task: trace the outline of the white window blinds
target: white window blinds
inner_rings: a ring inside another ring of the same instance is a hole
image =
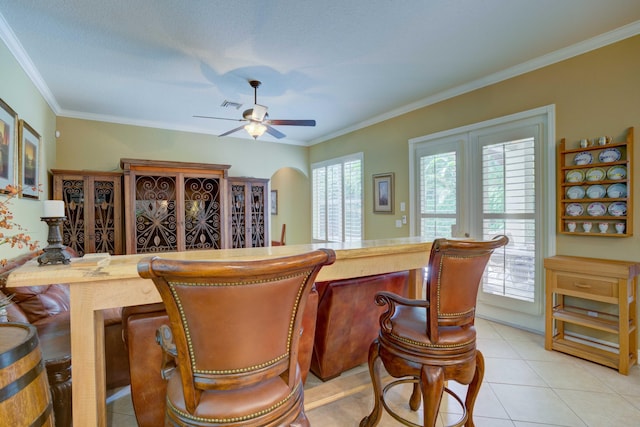
[[[312,165],[312,216],[313,237],[314,241],[338,242],[361,240],[363,224],[362,215],[363,196],[362,153],[336,159]]]

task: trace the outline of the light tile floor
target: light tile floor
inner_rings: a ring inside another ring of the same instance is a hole
[[[640,367],[634,366],[627,377],[612,369],[557,352],[545,351],[543,336],[477,318],[478,347],[484,354],[486,367],[485,378],[476,405],[474,421],[477,427],[543,427],[548,426],[587,427],[640,426]],[[366,366],[361,366],[325,384],[310,375],[305,388],[305,399],[308,417],[313,427],[338,427],[357,426],[362,417],[369,413],[374,403]],[[108,405],[108,425],[114,427],[137,427],[128,389],[122,389]],[[421,410],[412,414],[406,405],[410,386],[401,386],[393,397],[393,406],[415,422],[420,424]],[[438,426],[456,422],[461,412],[455,401],[443,399]],[[400,425],[385,413],[379,425],[383,427]],[[464,387],[451,381],[449,386],[464,395]],[[337,392],[344,396],[332,402],[326,397]]]

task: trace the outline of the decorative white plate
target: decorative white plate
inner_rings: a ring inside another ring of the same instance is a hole
[[[584,172],[581,170],[576,170],[570,170],[566,175],[566,182],[575,183],[579,183],[584,181]]]
[[[607,196],[611,198],[623,198],[627,196],[627,188],[626,184],[620,183],[616,183],[611,185],[607,188]]]
[[[571,186],[573,187],[568,187],[566,191],[566,195],[568,199],[581,199],[585,196],[585,191],[583,187],[577,186]]]
[[[617,165],[619,166],[614,166],[609,168],[607,172],[607,175],[608,179],[613,180],[620,180],[626,178],[627,172],[626,167],[621,165]]]
[[[566,206],[565,211],[566,209],[566,214],[570,216],[581,216],[584,211],[584,210],[583,206],[579,203],[571,203]]]
[[[611,162],[618,161],[621,157],[621,151],[616,148],[610,148],[599,153],[599,160],[606,163]]]
[[[593,199],[598,199],[604,197],[607,192],[604,186],[598,184],[596,185],[592,185],[587,188],[586,193],[587,197]]]
[[[603,203],[599,202],[594,202],[590,204],[589,204],[587,208],[587,213],[591,216],[600,216],[604,215],[607,211],[607,209]]]
[[[604,169],[600,168],[592,168],[587,171],[585,176],[587,181],[600,181],[604,179],[606,175]]]
[[[627,211],[627,204],[624,202],[614,202],[609,205],[608,209],[608,213],[613,216],[622,216],[626,215]]]
[[[576,165],[582,165],[591,164],[593,160],[593,157],[591,153],[587,152],[582,152],[577,154],[576,154],[574,158],[574,161]]]

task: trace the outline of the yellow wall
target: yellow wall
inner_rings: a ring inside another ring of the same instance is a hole
[[[64,169],[83,169],[103,171],[120,170],[120,158],[182,161],[231,165],[228,176],[237,176],[263,178],[275,178],[274,173],[282,179],[272,179],[271,188],[277,190],[282,207],[277,215],[271,216],[272,226],[272,236],[280,236],[280,223],[287,223],[289,244],[310,242],[310,208],[307,148],[264,141],[233,138],[219,138],[215,136],[70,118],[58,117],[57,126],[61,136],[57,139],[57,157],[55,168]],[[293,168],[300,173],[294,174],[287,172]],[[295,201],[295,209],[288,208]],[[284,167],[282,173],[277,172]]]
[[[40,180],[42,187],[41,200],[46,199],[49,192],[46,171],[54,165],[56,155],[55,138],[55,130],[56,118],[52,110],[4,44],[0,42],[0,96],[18,115],[28,123],[41,135],[40,158]],[[21,225],[32,238],[40,243],[40,247],[46,246],[48,228],[40,219],[42,211],[42,202],[31,199],[12,199],[10,203],[10,209],[14,216],[14,222]],[[13,257],[29,250],[26,248],[11,248],[7,245],[1,245],[0,250],[0,259]],[[2,229],[0,231],[8,235],[13,235],[15,230],[9,231]],[[0,201],[4,201],[5,197],[0,195]],[[16,162],[16,184],[18,183]]]
[[[556,144],[563,138],[576,145],[579,139],[608,135],[618,139],[623,139],[629,127],[635,127],[636,146],[640,132],[640,35],[550,66],[438,103],[311,147],[310,163],[357,152],[364,152],[365,191],[365,237],[371,239],[409,235],[408,225],[398,230],[393,224],[400,216],[398,203],[409,200],[409,176],[408,171],[409,139],[551,104],[556,104]],[[634,223],[635,236],[625,239],[557,235],[557,254],[640,261],[640,173],[634,175],[633,195]],[[372,195],[371,174],[395,171],[395,216],[372,214]],[[638,170],[640,163],[640,149],[634,151],[634,169]],[[545,165],[553,173],[555,165]]]

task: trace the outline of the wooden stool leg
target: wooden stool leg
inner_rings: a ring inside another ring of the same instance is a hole
[[[416,411],[418,410],[421,402],[422,397],[420,389],[420,384],[418,380],[415,384],[414,382],[413,390],[410,398],[409,405],[411,410]]]
[[[422,390],[423,400],[424,427],[436,427],[437,417],[444,389],[444,371],[443,367],[422,365],[420,381]]]
[[[467,409],[468,419],[464,427],[474,427],[473,413],[475,402],[483,380],[485,368],[483,355],[480,351],[476,351],[476,367],[474,376],[472,381],[469,385],[465,401],[465,405]]]
[[[382,415],[382,408],[381,402],[383,398],[381,382],[381,361],[379,358],[379,344],[376,338],[371,345],[369,351],[368,361],[370,376],[372,381],[374,397],[374,407],[370,415],[362,419],[359,425],[361,427],[375,427],[379,422]]]

